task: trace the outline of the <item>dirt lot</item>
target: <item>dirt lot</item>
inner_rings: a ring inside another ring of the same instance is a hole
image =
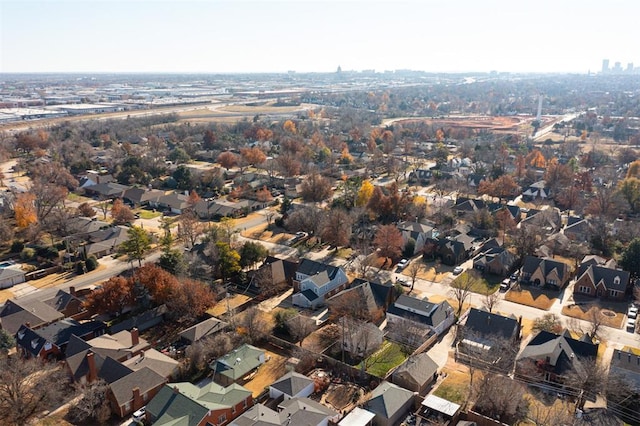
[[[402,122],[423,122],[438,127],[455,128],[485,129],[498,132],[516,132],[519,126],[526,124],[534,118],[514,117],[468,116],[450,116],[445,118],[439,119],[426,118],[422,119],[411,119],[399,120]]]
[[[264,391],[264,389],[270,385],[286,373],[286,364],[287,358],[284,357],[269,351],[266,351],[265,355],[269,360],[259,368],[257,374],[249,381],[242,385],[252,392],[254,398]]]
[[[207,309],[207,313],[213,316],[218,317],[223,315],[227,313],[227,305],[232,310],[245,303],[251,298],[247,296],[240,294],[234,294],[232,297],[228,298],[228,304],[226,298],[220,301],[213,307],[208,310]]]
[[[593,310],[598,309],[602,309],[600,316],[603,324],[610,327],[621,329],[625,319],[625,312],[617,312],[613,309],[609,309],[605,306],[599,307],[592,304],[588,304],[586,305],[576,305],[564,306],[562,309],[562,314],[568,316],[579,319],[589,321],[595,313]]]

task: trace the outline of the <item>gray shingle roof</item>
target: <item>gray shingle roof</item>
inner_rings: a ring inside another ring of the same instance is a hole
[[[369,400],[366,404],[365,408],[370,411],[383,417],[388,419],[394,416],[409,400],[413,398],[413,393],[389,382],[383,381],[379,386],[374,389]]]
[[[117,380],[110,384],[110,388],[119,406],[121,406],[133,398],[133,388],[139,388],[141,395],[161,385],[166,382],[166,379],[146,366],[145,368],[135,371]]]
[[[475,308],[471,308],[467,317],[466,322],[464,327],[466,331],[476,334],[480,337],[492,337],[506,339],[513,339],[519,332],[519,324],[516,319],[499,315]]]
[[[291,397],[296,395],[305,388],[315,381],[301,374],[300,374],[293,371],[288,373],[276,381],[270,386],[278,390]]]
[[[438,370],[438,366],[427,353],[421,353],[411,356],[393,372],[393,377],[399,376],[412,378],[414,381],[420,385],[430,382]]]
[[[146,405],[146,409],[149,414],[154,425],[160,425],[178,424],[188,426],[197,426],[202,419],[206,416],[208,409],[199,403],[176,391],[170,385],[164,385],[152,400]],[[179,423],[175,423],[178,419],[182,419]]]
[[[4,306],[0,312],[0,323],[7,332],[14,335],[23,324],[29,323],[32,328],[37,328],[43,324],[62,319],[64,315],[46,304],[38,300],[24,301],[7,300]]]
[[[197,341],[203,338],[214,334],[220,331],[228,324],[215,318],[209,318],[199,323],[180,332],[179,335],[182,338],[192,343]]]

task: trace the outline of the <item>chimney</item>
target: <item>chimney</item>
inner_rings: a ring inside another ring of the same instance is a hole
[[[131,337],[131,346],[135,346],[139,344],[139,332],[137,328],[135,327],[130,331]]]
[[[73,296],[75,297],[76,295],[76,291],[75,286],[71,286],[70,288],[69,286],[69,293]]]
[[[90,383],[96,380],[97,378],[97,372],[96,365],[93,352],[88,352],[86,356],[87,361],[89,370],[88,375],[87,381]]]
[[[138,405],[136,404],[140,402],[138,401],[141,401],[140,389],[139,387],[135,387],[132,389],[133,397],[133,403],[134,407]]]
[[[174,386],[173,389],[174,394],[179,394],[180,392],[177,386]]]

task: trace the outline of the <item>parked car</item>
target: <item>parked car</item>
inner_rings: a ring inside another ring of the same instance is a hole
[[[453,274],[456,275],[458,275],[462,273],[464,269],[460,266],[456,266],[453,270]]]
[[[144,424],[145,419],[146,415],[146,406],[143,406],[143,407],[133,413],[132,418],[133,421],[139,424]]]
[[[401,286],[406,287],[410,287],[410,285],[406,280],[402,279],[398,279],[395,281],[401,285]]]
[[[627,314],[628,318],[632,319],[636,319],[638,314],[638,308],[634,306],[631,306],[628,310]]]
[[[635,319],[632,318],[627,320],[626,327],[627,331],[634,333],[636,328],[636,319]]]
[[[512,281],[508,278],[506,278],[501,282],[500,286],[500,290],[501,292],[505,292],[510,289]]]
[[[409,260],[407,259],[402,259],[398,262],[397,266],[397,270],[400,271],[401,271],[409,264]]]
[[[510,279],[510,280],[514,282],[518,280],[520,273],[520,271],[518,270],[511,274]]]

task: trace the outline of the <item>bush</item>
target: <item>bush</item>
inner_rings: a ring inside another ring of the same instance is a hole
[[[81,275],[85,273],[87,269],[84,261],[80,261],[75,264],[76,273],[77,275]]]
[[[14,240],[11,245],[11,253],[21,253],[24,248],[24,244],[23,242],[18,240]]]
[[[36,251],[32,248],[26,247],[21,250],[20,255],[21,259],[24,260],[32,260],[36,255]]]
[[[85,263],[86,265],[87,271],[90,271],[88,272],[95,270],[98,266],[99,265],[98,261],[95,256],[89,256]]]
[[[50,247],[38,247],[37,250],[37,255],[40,257],[47,259],[57,259],[59,255],[58,249],[52,246],[48,246]]]

